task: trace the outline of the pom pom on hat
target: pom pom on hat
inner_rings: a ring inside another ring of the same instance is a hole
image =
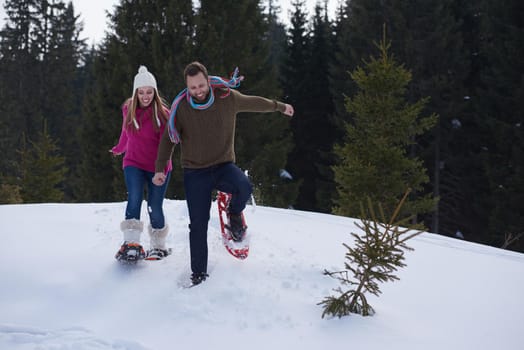
[[[133,89],[133,94],[135,93],[136,89],[143,87],[152,87],[156,90],[157,89],[157,85],[155,77],[149,72],[145,66],[141,65],[138,70],[138,73],[135,75]]]

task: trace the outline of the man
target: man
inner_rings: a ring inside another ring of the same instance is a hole
[[[209,76],[206,67],[198,62],[192,62],[184,69],[184,77],[187,88],[180,92],[173,102],[169,124],[164,133],[159,144],[155,175],[152,180],[155,185],[161,186],[167,177],[163,170],[170,159],[176,142],[181,144],[181,162],[184,169],[184,186],[190,221],[191,282],[198,285],[208,277],[207,270],[208,254],[207,233],[213,189],[233,194],[228,209],[229,225],[233,240],[239,241],[243,240],[246,229],[243,225],[241,215],[252,192],[252,186],[246,175],[235,165],[234,140],[237,112],[271,112],[278,111],[290,117],[295,113],[291,105],[257,96],[248,96],[231,89],[238,87],[242,77],[238,77],[236,71],[231,80],[227,82],[215,76]]]

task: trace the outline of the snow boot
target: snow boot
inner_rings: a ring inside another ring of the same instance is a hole
[[[123,234],[123,239],[124,241],[117,253],[116,252],[115,258],[120,261],[127,262],[135,262],[145,258],[145,252],[143,248],[140,243],[140,237],[143,230],[143,224],[141,221],[134,219],[128,219],[121,222],[120,227]]]
[[[166,248],[166,239],[168,232],[168,225],[166,224],[163,228],[159,229],[152,228],[151,224],[148,227],[150,238],[150,248],[147,253],[146,260],[160,260],[162,259],[171,253],[171,249]]]
[[[208,274],[204,272],[199,272],[201,273],[192,273],[190,278],[192,286],[194,286],[200,284],[208,278],[209,276]]]
[[[235,242],[241,242],[243,239],[247,228],[244,224],[242,216],[242,213],[238,214],[236,214],[228,213],[229,222],[227,226],[226,226],[229,231],[230,231],[231,237]]]

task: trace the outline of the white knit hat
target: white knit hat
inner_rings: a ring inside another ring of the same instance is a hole
[[[133,95],[138,88],[145,87],[152,87],[156,90],[157,89],[157,85],[155,77],[149,72],[145,66],[141,65],[138,70],[138,74],[135,75],[133,89]]]

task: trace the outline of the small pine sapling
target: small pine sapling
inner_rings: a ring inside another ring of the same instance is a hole
[[[399,279],[394,273],[397,269],[405,266],[404,259],[404,250],[414,250],[406,245],[406,241],[421,233],[422,226],[417,224],[409,224],[413,217],[407,217],[403,219],[398,219],[400,211],[410,191],[408,190],[400,201],[390,219],[386,221],[382,205],[378,205],[379,212],[381,220],[377,220],[377,216],[372,202],[368,197],[368,210],[361,204],[361,223],[356,224],[361,230],[361,234],[351,233],[355,240],[354,248],[344,243],[343,245],[347,250],[345,257],[345,270],[331,272],[325,269],[324,274],[340,281],[341,285],[333,290],[340,295],[327,297],[317,305],[325,307],[321,317],[332,316],[342,317],[353,313],[365,316],[373,315],[375,311],[366,299],[366,292],[377,296],[381,293],[378,282],[394,281]],[[342,286],[349,286],[349,290],[343,290]]]

